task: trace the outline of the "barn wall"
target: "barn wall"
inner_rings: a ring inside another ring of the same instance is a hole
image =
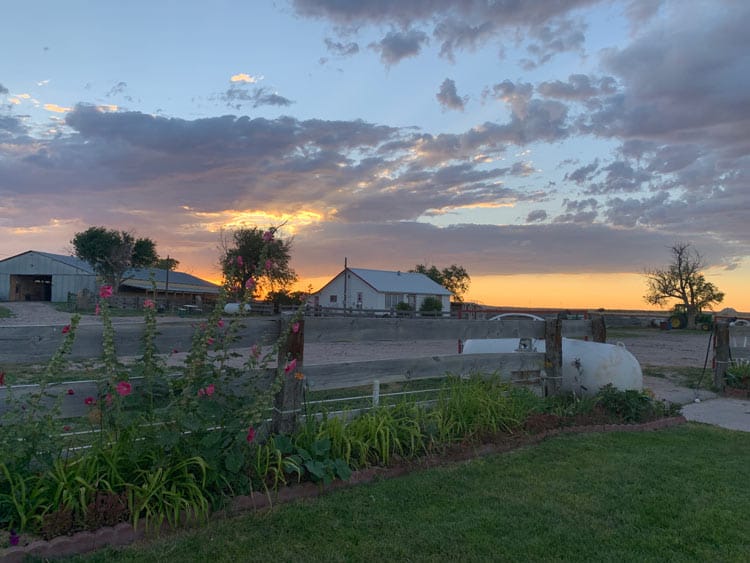
[[[15,299],[17,297],[11,294],[14,290],[11,278],[15,276],[52,276],[51,301],[56,302],[62,302],[67,301],[68,293],[77,293],[83,289],[87,289],[92,292],[96,290],[96,280],[95,275],[83,272],[79,269],[64,263],[33,252],[28,252],[0,262],[0,299],[5,300]]]

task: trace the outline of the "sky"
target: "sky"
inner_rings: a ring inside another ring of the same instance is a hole
[[[41,0],[5,4],[0,33],[0,260],[31,249],[70,254],[73,235],[96,224],[154,239],[159,254],[180,260],[179,270],[219,281],[218,257],[222,234],[243,226],[285,225],[281,233],[294,238],[291,264],[300,277],[299,287],[317,289],[342,269],[346,258],[350,267],[407,270],[418,264],[462,265],[473,279],[466,300],[497,306],[645,309],[645,269],[667,266],[675,243],[690,243],[704,257],[706,278],[727,294],[721,306],[750,312],[750,3],[739,0],[559,0],[552,2],[497,0],[394,0],[160,1]]]

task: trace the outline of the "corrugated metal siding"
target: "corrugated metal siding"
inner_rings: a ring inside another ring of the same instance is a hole
[[[0,301],[6,301],[10,299],[10,274],[4,274],[0,273]]]
[[[0,274],[29,275],[38,275],[79,274],[80,270],[60,261],[51,259],[48,257],[36,252],[27,252],[0,262]]]
[[[92,294],[96,294],[98,287],[96,281],[95,275],[52,275],[52,289],[51,302],[63,302],[68,300],[68,293],[72,293],[76,294],[83,289],[88,289]]]

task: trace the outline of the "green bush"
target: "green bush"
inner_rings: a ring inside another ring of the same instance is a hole
[[[422,302],[419,309],[420,313],[428,313],[437,314],[441,313],[443,309],[442,305],[442,301],[437,297],[427,296]]]

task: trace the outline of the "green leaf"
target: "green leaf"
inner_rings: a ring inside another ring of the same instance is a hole
[[[345,481],[351,479],[352,471],[348,464],[341,458],[337,458],[334,462],[335,472],[340,479]]]
[[[243,466],[244,458],[241,452],[235,449],[229,451],[225,457],[224,462],[226,469],[231,473],[235,474],[239,472]]]

